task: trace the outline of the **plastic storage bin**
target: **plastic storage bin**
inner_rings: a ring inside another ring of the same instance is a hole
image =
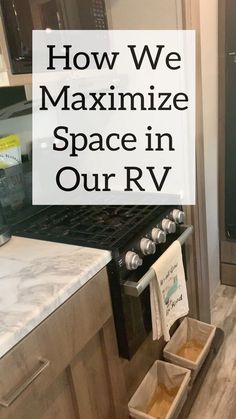
[[[166,345],[163,352],[164,354],[164,358],[172,363],[192,370],[192,380],[195,378],[203,363],[209,351],[215,334],[216,328],[215,326],[187,317],[186,317],[173,335],[170,341]]]
[[[191,372],[184,368],[162,361],[157,360],[153,365],[144,378],[142,382],[128,404],[130,416],[136,419],[165,419],[172,419],[177,418],[187,397],[188,391],[188,385],[191,376]]]

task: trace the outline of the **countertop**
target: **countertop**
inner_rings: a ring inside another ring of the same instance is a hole
[[[0,248],[0,358],[39,324],[87,282],[111,260],[111,253],[107,251],[76,246],[17,237],[13,237],[10,241]]]

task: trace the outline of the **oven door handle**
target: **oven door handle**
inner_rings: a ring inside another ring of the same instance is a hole
[[[134,297],[139,297],[140,295],[147,287],[155,276],[155,272],[151,267],[147,272],[138,282],[128,281],[124,282],[123,287],[124,293],[127,295]],[[182,246],[191,235],[193,232],[193,226],[191,225],[187,226],[182,224],[181,229],[184,229],[184,231],[177,239],[181,245]]]

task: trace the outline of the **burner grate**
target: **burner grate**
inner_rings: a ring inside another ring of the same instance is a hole
[[[110,250],[117,246],[120,241],[127,240],[143,226],[147,226],[149,219],[156,217],[163,211],[163,207],[151,206],[55,206],[47,208],[35,215],[17,224],[13,230],[13,234],[27,237],[60,242],[85,246],[102,248]]]

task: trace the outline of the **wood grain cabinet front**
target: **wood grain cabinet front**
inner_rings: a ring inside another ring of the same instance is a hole
[[[123,419],[128,418],[126,394],[123,374],[117,349],[106,269],[103,269],[18,344],[4,356],[0,360],[0,419]]]

